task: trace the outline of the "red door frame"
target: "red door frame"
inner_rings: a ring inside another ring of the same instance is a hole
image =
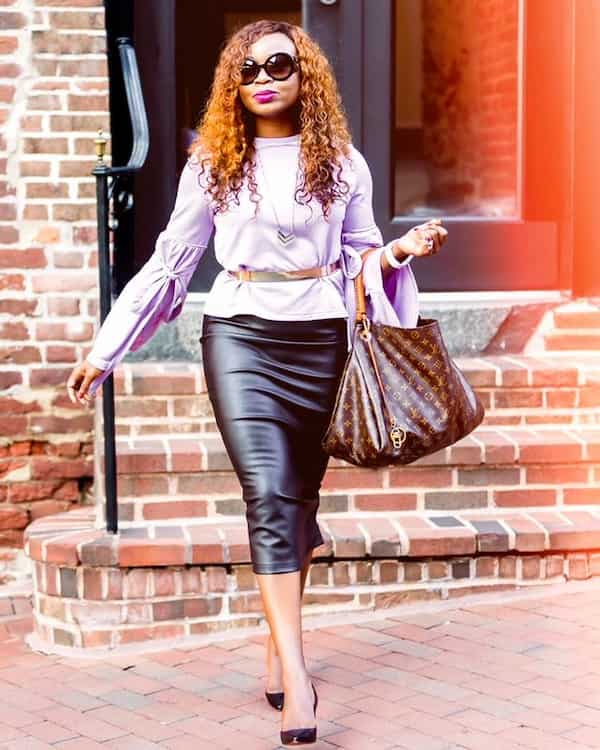
[[[566,5],[572,6],[574,35],[573,56],[573,148],[572,221],[571,234],[574,296],[600,296],[600,241],[598,227],[600,192],[599,152],[600,124],[600,99],[598,95],[600,88],[600,4],[597,0],[570,0]]]

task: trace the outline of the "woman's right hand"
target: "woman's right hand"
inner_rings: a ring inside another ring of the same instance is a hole
[[[417,256],[428,256],[438,253],[442,245],[446,240],[448,236],[448,230],[442,226],[442,219],[438,218],[433,219],[413,227],[395,242],[401,251],[402,255],[401,257],[394,253],[399,260],[403,260],[407,255],[411,254]]]
[[[75,367],[68,378],[67,387],[69,397],[73,403],[79,402],[81,404],[89,404],[92,399],[88,394],[89,387],[98,376],[104,371],[97,368],[92,365],[85,359],[83,362]]]

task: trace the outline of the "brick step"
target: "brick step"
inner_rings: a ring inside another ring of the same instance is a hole
[[[314,550],[314,557],[348,558],[381,557],[434,558],[479,553],[571,551],[600,549],[600,507],[578,506],[570,508],[520,510],[516,509],[461,510],[446,513],[366,512],[331,514],[318,512],[318,521],[325,543]],[[29,559],[61,565],[102,565],[101,560],[109,560],[122,567],[201,564],[250,563],[246,518],[238,516],[227,520],[194,519],[169,523],[120,523],[116,536],[96,527],[89,510],[85,515],[68,512],[36,519],[25,529],[24,548]]]
[[[543,336],[545,347],[548,351],[581,351],[600,350],[600,328],[574,329],[569,329],[565,328],[547,332]]]
[[[584,309],[576,310],[558,309],[553,312],[553,317],[556,328],[567,329],[600,329],[600,309],[595,308],[591,309]]]
[[[586,298],[578,298],[560,305],[551,311],[551,318],[553,322],[553,326],[558,329],[600,329],[600,308],[597,304]]]
[[[515,410],[487,411],[482,424],[488,427],[512,426],[517,427],[548,425],[562,426],[593,425],[600,425],[600,407],[578,409]],[[214,418],[198,419],[170,419],[163,421],[155,421],[137,417],[134,422],[130,420],[120,422],[116,427],[116,434],[121,437],[157,436],[166,434],[181,435],[216,432],[218,428]]]
[[[486,406],[486,414],[482,423],[483,427],[508,426],[518,427],[537,426],[566,426],[600,425],[600,406],[580,408],[536,408],[492,409]],[[147,436],[176,435],[192,435],[198,433],[214,433],[219,429],[213,416],[204,418],[183,417],[155,419],[144,417],[117,418],[116,434],[123,438]]]
[[[583,504],[600,504],[600,430],[591,428],[479,428],[471,434],[449,447],[407,465],[375,469],[356,467],[331,457],[321,488],[321,508],[324,512],[423,510],[443,510],[460,508],[531,507]],[[219,433],[199,433],[185,436],[166,435],[117,440],[117,459],[119,511],[122,520],[136,521],[180,518],[223,517],[242,514],[245,509],[239,484]],[[96,488],[100,496],[104,484],[100,476]],[[99,513],[103,513],[104,504],[98,495]],[[100,443],[97,447],[101,459],[103,447]]]
[[[578,358],[577,362],[560,358],[507,355],[455,359],[487,408],[483,425],[584,424],[600,423],[600,356]],[[122,365],[116,371],[115,378],[117,434],[124,437],[160,433],[189,433],[216,431],[213,411],[207,395],[202,364],[182,363],[137,363]]]
[[[25,554],[32,560],[34,641],[49,652],[115,649],[131,644],[141,645],[162,640],[183,645],[189,637],[243,627],[265,625],[262,601],[251,566],[246,523],[241,517],[227,523],[202,521],[168,524],[122,525],[117,535],[95,527],[92,508],[80,508],[75,511],[36,519],[25,530]],[[474,592],[501,591],[527,585],[587,578],[600,573],[600,510],[580,507],[558,510],[465,512],[445,514],[405,513],[368,513],[318,517],[325,544],[315,549],[303,601],[303,614],[383,610],[409,602],[447,598]]]

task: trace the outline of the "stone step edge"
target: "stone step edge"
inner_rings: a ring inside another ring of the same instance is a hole
[[[600,377],[600,353],[586,352],[588,356],[577,362],[568,361],[558,352],[541,352],[534,354],[502,354],[452,357],[454,362],[459,366],[474,387],[572,387],[598,384]],[[206,393],[206,386],[201,362],[176,361],[172,362],[152,361],[128,362],[124,360],[114,370],[116,396],[174,396]],[[152,380],[163,381],[156,391],[153,387]],[[139,381],[137,389],[134,384],[134,377]]]
[[[479,429],[526,429],[593,428],[600,429],[600,388],[598,394],[598,406],[575,406],[553,407],[543,405],[532,407],[486,407],[486,414]],[[183,415],[175,417],[169,415],[153,416],[128,414],[122,416],[118,414],[118,406],[115,421],[117,428],[127,427],[127,431],[122,430],[116,434],[117,440],[124,441],[134,439],[179,437],[194,436],[198,435],[211,437],[219,433],[214,416],[191,417]],[[102,420],[98,423],[102,429]]]
[[[567,509],[523,510],[502,513],[495,510],[486,512],[462,511],[445,515],[408,512],[322,515],[318,520],[325,543],[315,549],[313,558],[343,559],[372,557],[405,558],[451,557],[468,555],[583,551],[600,550],[600,507],[574,506]],[[68,512],[40,518],[32,522],[24,531],[24,552],[32,560],[67,567],[88,566],[151,567],[162,566],[248,564],[250,560],[246,520],[243,516],[227,521],[193,523],[187,520],[181,525],[143,525],[120,529],[116,535],[94,526],[94,511],[86,508],[87,514]]]
[[[549,331],[544,334],[546,337],[551,336],[561,336],[563,335],[571,337],[585,337],[587,336],[600,337],[600,327],[579,327],[575,328],[571,327],[565,327],[557,326],[556,328]]]
[[[408,464],[379,467],[385,469],[412,466],[464,464],[560,463],[600,460],[600,427],[596,424],[587,425],[513,426],[480,426],[471,433],[455,443]],[[117,471],[119,475],[134,473],[162,473],[222,471],[233,471],[220,433],[199,432],[199,433],[150,435],[116,438],[116,448],[118,456]],[[359,468],[339,459],[331,457],[328,468]],[[104,442],[96,441],[96,449],[101,462],[104,456]],[[553,458],[557,448],[560,454]]]
[[[598,394],[598,405],[549,406],[545,405],[533,406],[492,407],[484,405],[487,412],[478,430],[509,429],[586,429],[598,428],[600,417],[600,388]],[[119,415],[118,410],[115,416],[115,424],[119,427],[130,427],[130,432],[121,432],[116,435],[117,440],[126,441],[133,439],[160,439],[164,437],[178,437],[182,439],[186,437],[205,436],[212,437],[218,433],[214,414],[199,417],[162,415],[150,416],[145,414],[135,415],[130,412],[126,415]],[[152,428],[154,432],[138,433],[134,430]]]
[[[600,381],[600,369],[587,369],[577,375],[573,367],[566,367],[562,370],[557,369],[550,371],[542,378],[539,371],[536,378],[528,379],[526,370],[518,368],[510,372],[512,382],[502,382],[507,379],[499,378],[500,382],[494,381],[491,376],[493,371],[480,372],[471,372],[463,370],[474,389],[485,393],[486,389],[505,391],[509,394],[516,391],[528,393],[539,390],[562,391],[597,387]],[[185,397],[191,395],[206,397],[208,392],[202,386],[200,390],[184,389],[180,391],[157,390],[145,389],[143,393],[132,391],[125,392],[121,389],[116,389],[116,396],[122,398],[145,398],[150,395],[154,398],[170,398]],[[147,379],[159,379],[164,380],[166,373],[158,372],[148,372],[138,376]],[[180,373],[174,376],[183,379],[192,377],[194,373]],[[562,376],[555,381],[552,376]],[[153,363],[157,368],[161,365]]]

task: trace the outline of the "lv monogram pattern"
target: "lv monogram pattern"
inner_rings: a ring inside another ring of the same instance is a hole
[[[369,321],[368,329],[357,323],[352,348],[343,371],[331,419],[322,441],[322,447],[328,454],[357,465],[374,467],[392,464],[407,464],[454,443],[475,429],[481,422],[485,414],[483,405],[458,367],[449,356],[437,320],[418,317],[417,328],[400,328]]]

